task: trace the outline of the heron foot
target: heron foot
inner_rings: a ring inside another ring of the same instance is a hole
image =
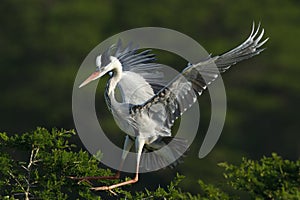
[[[103,191],[107,190],[111,193],[116,196],[118,196],[118,194],[111,189],[109,189],[109,186],[103,186],[99,187],[94,187],[90,188],[91,190],[96,191]]]
[[[137,182],[138,180],[137,176],[136,178],[126,181],[116,184],[108,186],[93,187],[89,189],[92,189],[90,190],[98,191],[109,190],[111,192],[112,189],[122,186],[132,184]]]
[[[93,187],[89,189],[96,191],[105,190],[112,190],[108,187],[110,186],[101,186],[99,187]]]
[[[94,185],[89,181],[90,180],[84,177],[75,177],[69,176],[66,178],[69,178],[73,180],[78,180],[77,184],[78,183],[79,184],[83,182],[85,182],[89,184],[90,185]]]

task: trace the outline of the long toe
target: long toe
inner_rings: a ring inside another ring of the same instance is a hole
[[[109,186],[102,186],[98,187],[94,187],[90,188],[92,190],[97,191],[106,190],[110,190]]]

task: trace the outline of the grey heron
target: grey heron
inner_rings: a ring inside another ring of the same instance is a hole
[[[164,77],[159,73],[160,65],[155,62],[155,55],[151,53],[151,50],[146,50],[139,52],[137,47],[131,45],[123,46],[121,40],[96,57],[96,71],[89,76],[79,87],[80,88],[95,80],[107,74],[110,75],[105,92],[105,98],[108,108],[111,112],[117,124],[126,134],[119,170],[114,176],[100,177],[71,177],[77,180],[112,179],[118,179],[127,154],[135,143],[136,155],[136,163],[135,176],[133,179],[108,186],[94,187],[93,190],[110,190],[118,187],[138,182],[138,178],[142,152],[153,152],[167,145],[171,140],[173,145],[165,151],[148,159],[154,159],[143,163],[148,167],[154,163],[157,165],[165,166],[170,160],[183,154],[187,147],[186,140],[172,137],[171,130],[175,120],[179,117],[196,102],[198,96],[206,89],[208,84],[212,82],[222,73],[238,62],[253,57],[263,51],[262,45],[266,43],[268,39],[262,40],[264,33],[264,29],[260,30],[260,24],[256,29],[253,22],[251,34],[241,45],[225,53],[218,56],[210,56],[206,59],[197,63],[189,63],[182,73],[167,83],[164,83]],[[116,100],[116,89],[118,88],[122,97],[122,101]],[[218,68],[210,68],[213,64]]]

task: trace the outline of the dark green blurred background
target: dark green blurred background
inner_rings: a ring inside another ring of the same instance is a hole
[[[218,183],[222,178],[222,171],[215,165],[223,161],[238,163],[243,155],[255,159],[273,152],[290,159],[298,159],[300,154],[300,119],[299,115],[300,91],[299,77],[300,73],[299,49],[300,43],[300,1],[296,0],[275,1],[267,0],[229,1],[220,0],[200,1],[195,0],[187,1],[172,0],[162,1],[98,1],[18,0],[2,0],[0,6],[0,131],[19,133],[32,130],[38,126],[74,129],[71,104],[73,82],[80,64],[88,53],[103,40],[119,32],[138,27],[153,26],[174,29],[192,37],[215,55],[230,49],[242,42],[248,36],[253,21],[262,23],[270,40],[266,45],[267,49],[261,55],[236,66],[223,76],[227,94],[228,106],[226,122],[221,137],[213,151],[204,159],[198,159],[197,154],[210,118],[210,105],[209,96],[206,92],[199,100],[202,115],[198,137],[193,144],[184,163],[174,170],[167,169],[149,174],[143,174],[140,182],[136,187],[156,188],[159,182],[162,186],[171,180],[176,171],[188,177],[183,183],[185,190],[197,192],[196,180],[200,178],[211,183]],[[97,110],[108,114],[104,126],[110,130],[111,137],[123,139],[124,135],[116,127],[111,116],[99,102]],[[185,66],[178,66],[178,60],[172,56],[160,53],[158,58],[162,63],[177,67],[181,71]],[[99,101],[103,101],[103,87],[99,86],[98,97]],[[98,83],[105,85],[105,79]]]

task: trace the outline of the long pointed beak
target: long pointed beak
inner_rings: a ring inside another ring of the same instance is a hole
[[[101,77],[100,71],[97,71],[93,73],[78,87],[80,88],[95,80],[100,77]]]

